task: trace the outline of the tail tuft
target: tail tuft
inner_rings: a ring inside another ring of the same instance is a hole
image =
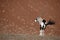
[[[55,23],[55,22],[51,20],[50,19],[46,25],[54,25]]]

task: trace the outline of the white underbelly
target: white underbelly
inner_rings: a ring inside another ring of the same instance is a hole
[[[44,26],[45,28],[45,24],[43,22],[39,22],[39,23],[41,26],[42,28]]]

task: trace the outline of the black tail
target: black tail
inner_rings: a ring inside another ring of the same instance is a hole
[[[55,22],[51,20],[50,19],[46,25],[54,25],[55,23]]]

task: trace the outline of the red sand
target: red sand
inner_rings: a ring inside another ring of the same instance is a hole
[[[45,34],[48,35],[59,35],[60,37],[60,0],[0,0],[0,33],[5,33],[18,34],[39,34],[39,24],[34,22],[34,21],[37,16],[39,16],[46,19],[48,21],[50,19],[55,21],[55,25],[53,25],[47,26],[46,31],[45,29]]]

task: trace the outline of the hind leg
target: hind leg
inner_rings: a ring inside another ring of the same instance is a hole
[[[45,28],[44,27],[40,27],[40,31],[39,36],[44,36],[44,32]]]
[[[39,36],[44,36],[44,30],[40,30],[40,32]]]

